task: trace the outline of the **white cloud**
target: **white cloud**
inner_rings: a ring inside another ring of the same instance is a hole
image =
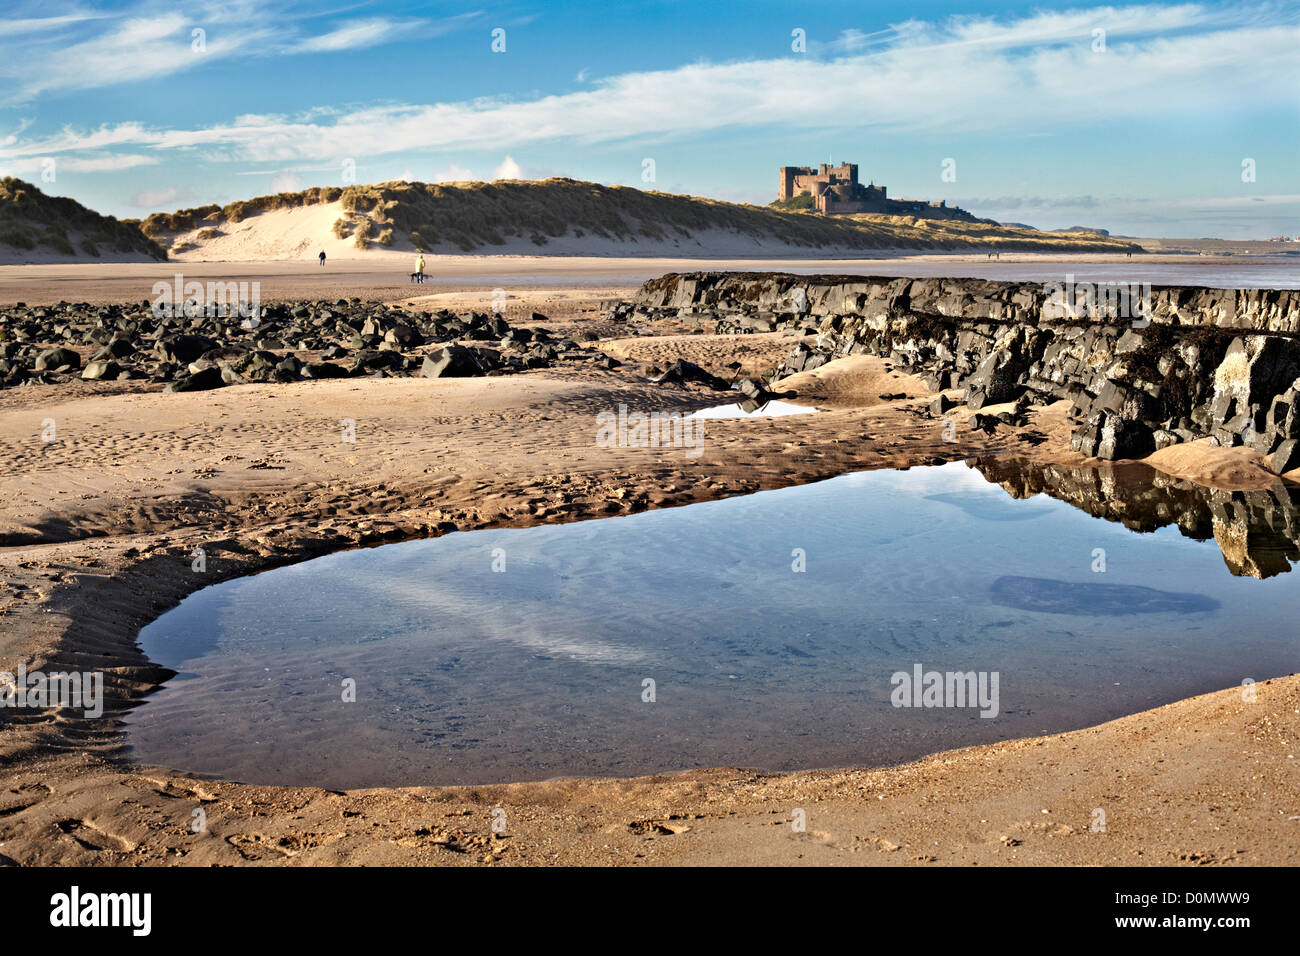
[[[30,156],[146,148],[156,152],[195,151],[206,160],[287,165],[352,155],[360,142],[371,156],[419,151],[502,151],[540,142],[641,142],[714,133],[731,128],[778,126],[793,134],[837,125],[951,135],[1005,133],[1020,137],[1126,119],[1166,122],[1178,116],[1238,116],[1243,109],[1278,111],[1281,121],[1295,118],[1294,81],[1300,77],[1295,51],[1300,45],[1296,11],[1272,7],[1210,7],[1184,4],[1038,13],[1016,19],[958,17],[935,23],[908,21],[881,35],[845,34],[845,46],[871,51],[825,59],[800,55],[730,63],[699,63],[601,78],[579,91],[521,99],[501,97],[468,101],[307,110],[294,116],[250,115],[210,127],[158,129],[127,123],[27,140],[15,135],[0,142],[0,163]],[[146,46],[181,32],[181,19],[169,15],[120,27]],[[1108,30],[1106,53],[1093,53],[1091,28],[1100,22]],[[474,177],[454,164],[434,177],[443,181]]]
[[[472,171],[459,166],[453,162],[445,169],[434,173],[430,181],[436,183],[470,181],[477,180]]]
[[[293,48],[293,52],[332,52],[376,45],[384,42],[400,31],[409,37],[411,29],[422,22],[409,20],[401,21],[384,18],[372,18],[348,22],[325,34],[306,39]]]
[[[525,178],[522,170],[518,163],[508,154],[503,161],[496,169],[494,173],[494,179],[519,180]]]
[[[324,33],[304,36],[302,23],[320,14],[305,14],[287,0],[237,0],[219,5],[193,0],[168,5],[163,13],[155,0],[139,0],[124,11],[0,21],[0,97],[11,103],[25,102],[50,92],[99,88],[125,83],[156,79],[233,57],[336,52],[446,34],[481,17],[481,10],[438,19],[376,17],[335,21]],[[200,45],[192,35],[195,29],[204,31]]]
[[[158,158],[139,154],[110,154],[96,157],[55,156],[57,169],[60,173],[89,173],[112,172],[143,166],[159,164]],[[46,156],[29,156],[4,165],[4,174],[26,175],[41,172]]]
[[[1027,131],[1098,119],[1165,118],[1180,110],[1206,115],[1274,104],[1293,109],[1287,76],[1295,77],[1300,32],[1290,20],[1268,25],[1253,21],[1211,32],[1125,39],[1122,27],[1111,32],[1105,54],[1093,53],[1087,31],[1067,46],[1035,47],[1034,37],[1058,37],[1093,20],[1041,14],[1022,21],[962,21],[908,28],[902,40],[869,55],[822,60],[799,57],[721,64],[698,63],[666,70],[631,73],[600,80],[590,90],[519,100],[500,98],[467,102],[381,106],[307,118],[247,117],[224,126],[160,131],[118,128],[68,136],[64,148],[82,148],[109,137],[166,148],[208,147],[217,159],[276,162],[343,154],[358,141],[380,154],[420,149],[498,149],[544,140],[609,141],[688,135],[737,126],[810,129],[841,121],[886,130]],[[1191,22],[1190,12],[1178,19],[1161,8],[1149,8],[1153,22]],[[1128,11],[1116,21],[1121,25],[1145,22]],[[151,36],[166,29],[159,23],[143,33]]]
[[[107,16],[103,14],[78,13],[50,17],[0,20],[0,37],[24,35],[54,30]]]

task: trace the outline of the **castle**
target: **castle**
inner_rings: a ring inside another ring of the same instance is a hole
[[[849,163],[833,166],[828,163],[816,167],[780,167],[778,202],[806,195],[812,197],[817,211],[825,215],[868,213],[938,219],[958,219],[968,221],[981,221],[963,209],[946,206],[946,201],[930,202],[919,200],[890,200],[885,186],[863,185],[858,182],[858,164]]]

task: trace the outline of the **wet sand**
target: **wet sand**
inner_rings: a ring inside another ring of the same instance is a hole
[[[151,299],[153,282],[172,281],[177,272],[193,280],[259,282],[263,301],[357,296],[387,301],[436,292],[505,289],[511,293],[559,287],[598,289],[629,288],[666,273],[713,270],[875,275],[954,276],[1027,281],[1063,281],[1067,272],[1086,282],[1108,277],[1157,284],[1200,284],[1292,288],[1300,286],[1300,262],[1286,257],[1239,257],[1148,254],[1128,258],[1118,254],[1067,254],[1007,253],[995,261],[980,253],[932,254],[884,253],[870,258],[703,258],[523,256],[491,255],[428,256],[425,285],[411,283],[412,256],[382,252],[355,259],[329,259],[324,267],[313,261],[241,262],[163,262],[26,265],[0,265],[0,304],[47,304],[62,301],[99,303]]]

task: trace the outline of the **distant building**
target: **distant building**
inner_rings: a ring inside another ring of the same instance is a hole
[[[968,221],[981,221],[969,213],[956,207],[946,207],[946,201],[930,202],[919,200],[890,200],[885,186],[861,185],[858,179],[858,164],[843,163],[838,166],[823,163],[817,167],[779,167],[778,201],[785,201],[800,196],[812,196],[817,212],[827,215],[869,213],[939,219],[958,219]]]

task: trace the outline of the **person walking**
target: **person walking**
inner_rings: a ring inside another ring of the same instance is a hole
[[[326,259],[326,253],[322,250],[319,254],[319,262],[320,266],[324,266]]]
[[[422,284],[424,280],[425,261],[421,252],[418,256],[415,270],[417,283]]]

